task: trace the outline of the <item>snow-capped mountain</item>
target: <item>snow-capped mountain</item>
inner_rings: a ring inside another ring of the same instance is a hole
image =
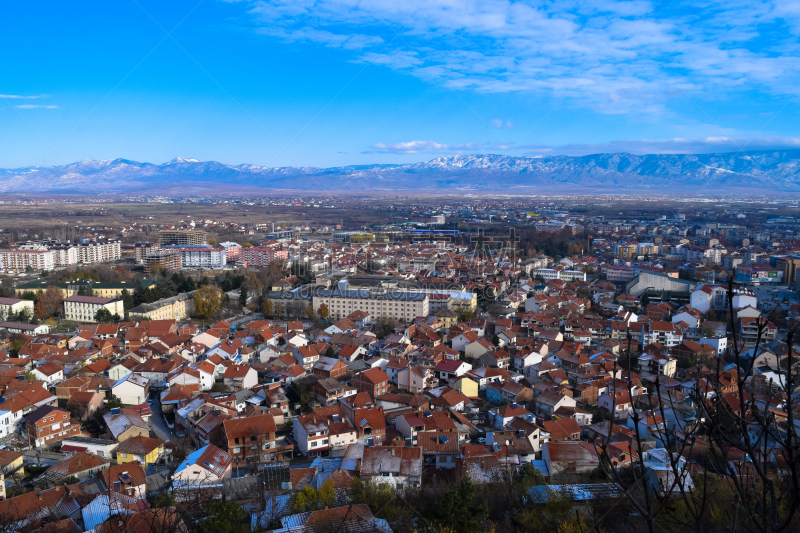
[[[635,155],[624,153],[597,154],[584,156],[552,156],[518,157],[499,155],[455,155],[407,165],[362,165],[327,168],[305,167],[264,167],[245,164],[234,166],[212,161],[180,158],[158,165],[122,159],[108,160],[86,160],[62,166],[0,169],[0,193],[67,193],[90,194],[106,193],[193,194],[210,192],[235,194],[240,191],[252,192],[257,189],[325,191],[452,190],[518,191],[567,190],[603,191],[612,188],[616,190],[686,191],[724,187],[782,191],[800,191],[800,150],[785,150],[711,154],[669,154]]]

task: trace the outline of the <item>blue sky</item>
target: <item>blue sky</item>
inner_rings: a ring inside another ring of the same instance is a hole
[[[611,151],[640,153],[709,152],[800,147],[798,87],[800,79],[800,3],[787,1],[627,1],[389,0],[183,1],[121,0],[117,2],[5,2],[0,27],[3,56],[0,85],[0,167],[47,166],[87,159],[123,158],[160,163],[179,157],[274,166],[333,166],[354,164],[415,162],[453,154],[495,153],[512,155],[581,154]]]

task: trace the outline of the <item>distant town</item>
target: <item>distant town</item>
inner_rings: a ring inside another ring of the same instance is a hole
[[[794,196],[691,197],[575,195],[422,197],[417,195],[89,198],[8,196],[0,206],[0,530],[28,532],[218,531],[335,532],[711,531],[723,514],[738,513],[726,530],[760,529],[766,510],[747,498],[767,487],[783,494],[797,494],[798,424],[800,206]],[[783,528],[797,530],[800,518],[789,513]]]

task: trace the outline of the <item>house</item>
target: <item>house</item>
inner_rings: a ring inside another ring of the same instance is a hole
[[[70,476],[76,477],[79,481],[83,481],[109,468],[110,464],[108,460],[87,452],[78,452],[56,463],[47,470],[42,484],[46,484],[49,481],[57,481]]]
[[[468,377],[462,377],[452,382],[451,387],[458,392],[470,398],[477,398],[479,395],[479,388],[477,383]]]
[[[101,457],[105,457],[112,458],[114,450],[120,445],[117,441],[105,439],[78,436],[64,439],[61,444],[61,453],[71,453],[85,451]]]
[[[574,408],[578,403],[571,397],[552,391],[544,391],[536,399],[536,404],[535,411],[537,415],[543,418],[553,418],[556,410],[562,407]]]
[[[357,374],[351,379],[351,383],[358,391],[367,392],[374,398],[388,392],[390,377],[380,368],[374,368]]]
[[[276,532],[289,532],[306,533],[328,531],[334,532],[339,531],[345,532],[356,531],[388,533],[392,531],[386,520],[375,518],[367,505],[363,504],[356,504],[286,516],[280,519],[281,527]],[[260,530],[265,528],[253,526],[253,530]]]
[[[323,356],[320,356],[316,363],[312,366],[312,374],[323,377],[328,377],[336,379],[347,373],[347,365],[342,360]]]
[[[115,440],[121,443],[137,436],[149,436],[150,429],[147,423],[138,415],[131,413],[124,413],[119,409],[112,409],[111,412],[104,414],[103,418],[110,436]]]
[[[57,364],[52,362],[50,362],[34,367],[32,371],[31,371],[37,380],[43,381],[50,385],[64,381],[64,372],[62,367]]]
[[[156,463],[160,457],[164,456],[164,441],[139,435],[131,438],[127,440],[118,446],[115,451],[116,455],[116,463],[121,464],[136,461],[146,466]]]
[[[576,441],[580,440],[582,427],[572,418],[556,418],[558,419],[545,421],[543,422],[544,428],[550,436],[550,442],[571,441]]]
[[[224,421],[223,426],[228,452],[234,457],[234,461],[245,463],[251,462],[258,463],[291,460],[293,446],[276,443],[276,433],[277,429],[273,415],[269,414],[263,414],[259,416],[239,417]]]
[[[546,442],[542,449],[542,457],[551,480],[557,482],[568,482],[584,478],[599,466],[599,458],[594,445],[590,443],[581,441],[564,441],[560,442]]]
[[[24,454],[7,449],[0,449],[0,471],[5,477],[18,472],[24,475]]]
[[[174,490],[200,488],[211,485],[217,485],[227,478],[231,478],[233,458],[230,454],[211,444],[208,444],[188,455],[186,459],[182,461],[175,471],[172,477]]]
[[[454,438],[452,433],[437,431],[420,431],[417,435],[417,444],[421,451],[423,458],[423,466],[448,469],[452,469],[456,467],[456,460],[460,454],[460,443],[458,438]]]
[[[613,413],[615,419],[627,418],[632,408],[631,398],[628,391],[617,390],[619,391],[607,391],[598,397],[598,407],[602,410],[609,414]]]
[[[477,359],[488,352],[494,351],[496,347],[484,339],[482,338],[465,346],[464,352],[467,359]]]
[[[98,409],[102,408],[104,401],[104,396],[96,392],[74,392],[67,403],[67,406],[72,408],[78,420],[85,421],[89,419]]]
[[[121,493],[134,498],[144,498],[146,494],[146,474],[139,461],[134,461],[129,463],[114,465],[102,471],[96,476],[102,481],[106,491],[110,490],[117,493]]]
[[[473,369],[472,364],[457,360],[446,360],[437,364],[435,368],[439,379],[446,382],[452,378],[456,378],[464,376],[468,372]]]
[[[386,484],[391,487],[419,487],[421,483],[422,469],[422,451],[420,447],[376,446],[365,446],[359,443],[350,445],[345,455],[350,458],[349,448],[360,447],[361,451],[360,472],[361,479],[378,484]]]
[[[334,404],[340,399],[356,394],[358,392],[344,383],[328,377],[322,377],[315,382],[310,389],[310,393],[314,399],[324,406],[328,406]]]
[[[489,416],[492,421],[492,426],[500,430],[502,430],[514,417],[531,415],[532,413],[520,405],[516,404],[511,404],[493,408],[489,410]]]
[[[38,448],[52,447],[65,438],[72,436],[76,436],[80,433],[79,424],[73,423],[70,413],[66,410],[48,405],[43,405],[24,416],[26,440],[30,446]]]
[[[403,359],[396,357],[391,357],[388,362],[383,368],[383,371],[389,376],[392,383],[397,384],[398,382],[397,375],[398,377],[399,372],[409,366],[412,363],[407,359]]]
[[[434,372],[431,368],[418,365],[408,367],[398,372],[397,379],[398,388],[402,390],[407,390],[414,394],[418,394],[423,392],[434,384]]]
[[[294,356],[298,363],[303,366],[306,370],[312,370],[313,366],[318,360],[320,356],[319,352],[317,350],[315,345],[310,345],[306,346],[299,346],[294,349]]]
[[[111,386],[111,391],[113,395],[120,399],[123,404],[130,405],[138,405],[145,402],[149,396],[150,386],[150,380],[140,375],[131,373],[120,379]]]
[[[486,396],[488,400],[495,404],[510,403],[525,403],[533,400],[533,390],[529,388],[510,380],[502,382],[489,384],[486,388]]]
[[[253,368],[248,366],[234,365],[230,365],[223,374],[223,384],[233,390],[244,390],[251,389],[258,384],[258,372]]]

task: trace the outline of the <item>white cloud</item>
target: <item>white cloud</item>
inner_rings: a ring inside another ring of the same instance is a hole
[[[481,149],[481,143],[471,143],[451,145],[444,144],[433,141],[426,141],[416,140],[414,141],[391,143],[381,142],[374,144],[372,148],[379,153],[412,154],[423,152],[436,152],[445,151],[454,152],[475,151]],[[367,151],[366,153],[376,153],[373,151]]]
[[[664,2],[601,0],[590,2],[571,0],[531,4],[517,0],[373,0],[364,3],[351,0],[249,0],[247,10],[260,31],[287,39],[362,50],[354,60],[384,66],[457,90],[467,89],[487,93],[526,92],[549,94],[604,113],[664,114],[667,99],[689,92],[701,96],[717,97],[726,92],[756,90],[778,95],[793,95],[800,80],[800,8],[781,0],[701,0],[691,7]]]
[[[452,145],[430,141],[413,141],[393,143],[381,142],[372,145],[373,150],[361,152],[365,154],[380,153],[407,154],[430,153],[501,153],[517,156],[548,155],[563,155],[578,156],[602,153],[628,153],[640,155],[659,154],[736,153],[761,150],[800,150],[800,137],[782,137],[764,136],[754,137],[719,135],[702,137],[681,137],[650,140],[646,139],[616,140],[603,143],[573,143],[565,145],[524,144],[518,145],[512,142],[492,142],[486,143],[474,142]]]
[[[46,98],[50,95],[12,95],[0,94],[0,99],[31,99]]]
[[[34,105],[27,104],[23,105],[19,105],[15,106],[16,108],[21,109],[58,109],[58,105]]]

